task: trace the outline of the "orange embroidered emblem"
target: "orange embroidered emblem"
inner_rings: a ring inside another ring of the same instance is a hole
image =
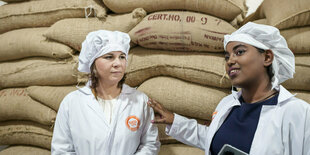
[[[127,118],[125,122],[128,129],[132,131],[136,131],[138,130],[140,125],[140,121],[138,117],[134,116],[131,116],[127,117]]]

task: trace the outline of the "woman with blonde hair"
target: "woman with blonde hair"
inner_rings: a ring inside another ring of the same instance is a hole
[[[122,32],[114,31],[99,30],[89,33],[82,45],[81,52],[79,56],[79,63],[78,70],[82,72],[90,73],[91,77],[86,86],[68,94],[63,100],[58,111],[52,141],[52,154],[70,154],[97,155],[101,154],[108,155],[157,154],[159,150],[160,144],[158,137],[158,128],[150,122],[154,117],[154,113],[152,109],[147,106],[148,97],[143,93],[124,84],[124,77],[129,49],[130,38],[128,34]]]

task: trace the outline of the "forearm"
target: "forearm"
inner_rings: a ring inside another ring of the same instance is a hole
[[[207,126],[198,124],[196,120],[194,119],[188,119],[185,117],[175,114],[173,124],[171,125],[167,125],[166,130],[166,132],[168,135],[173,137],[179,141],[180,141],[186,144],[197,147],[203,150],[204,150],[206,139],[208,128]]]

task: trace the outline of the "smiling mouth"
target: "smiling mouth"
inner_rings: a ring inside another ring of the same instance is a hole
[[[230,77],[234,77],[240,72],[239,69],[231,69],[233,70],[229,71],[229,75]]]

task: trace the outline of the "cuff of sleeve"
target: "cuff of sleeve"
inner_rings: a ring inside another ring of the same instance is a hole
[[[186,118],[182,116],[175,113],[174,114],[174,119],[172,125],[166,125],[165,131],[167,135],[174,137],[174,135],[177,135],[177,133],[180,127],[180,125],[185,119],[186,121]]]

